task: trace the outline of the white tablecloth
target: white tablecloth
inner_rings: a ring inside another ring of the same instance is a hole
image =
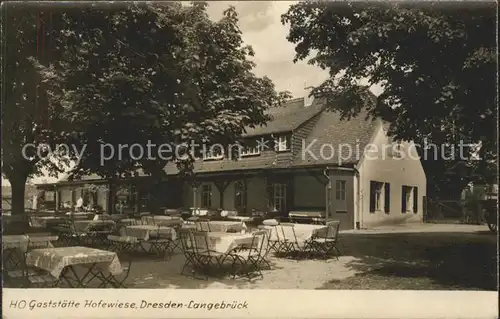
[[[12,249],[16,248],[26,252],[28,245],[28,241],[30,242],[30,246],[44,245],[58,240],[58,236],[38,236],[16,235],[6,235],[2,237],[2,249]]]
[[[251,245],[253,240],[253,235],[249,233],[250,234],[225,233],[217,232],[207,232],[207,241],[209,249],[216,252],[225,254],[229,252],[235,248],[242,245]],[[204,247],[203,243],[198,243],[199,247]]]
[[[141,221],[144,221],[146,224],[151,225],[164,226],[168,226],[181,225],[183,222],[182,218],[178,217],[168,216],[145,216],[141,218]]]
[[[284,226],[280,225],[276,226],[264,226],[264,228],[271,230],[270,236],[270,240],[277,240],[279,237],[279,240],[287,239],[288,240],[294,241],[296,237],[297,242],[302,243],[310,239],[314,235],[318,234],[319,235],[324,232],[328,231],[328,227],[324,225],[297,224],[296,224],[294,224],[293,228],[290,226]]]
[[[148,225],[132,225],[130,226],[126,226],[125,232],[126,236],[136,237],[145,240],[149,240],[151,236],[160,236],[163,238],[168,238],[174,240],[176,239],[176,234],[175,230],[171,227],[162,226]]]
[[[89,231],[93,226],[95,227],[106,226],[110,226],[110,227],[115,225],[115,222],[111,220],[78,220],[73,222],[74,228],[74,230],[78,233],[83,233]]]
[[[34,228],[45,228],[50,224],[55,224],[63,221],[64,220],[62,217],[50,216],[31,216],[29,217],[30,221],[30,226]]]
[[[267,219],[262,222],[263,225],[274,226],[279,224],[279,222],[275,219]]]
[[[72,247],[66,247],[39,249],[33,250],[27,254],[26,263],[31,266],[34,266],[45,270],[51,273],[55,278],[59,278],[64,268],[68,266],[75,266],[96,263],[96,267],[108,271],[114,275],[120,274],[122,272],[121,265],[117,256],[116,253],[108,251],[85,247],[76,246]]]
[[[226,218],[233,220],[235,220],[243,222],[249,222],[254,220],[254,218],[249,216],[229,216]]]
[[[238,221],[210,221],[208,222],[204,221],[200,221],[195,223],[198,230],[208,231],[213,232],[223,232],[221,233],[230,232],[241,232],[247,229],[247,227],[245,223]]]

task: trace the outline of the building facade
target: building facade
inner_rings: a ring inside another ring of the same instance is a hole
[[[246,129],[243,146],[235,159],[230,150],[212,147],[202,158],[195,160],[193,172],[188,179],[180,177],[177,167],[173,162],[165,166],[166,180],[152,187],[144,176],[122,182],[122,189],[127,189],[121,196],[129,209],[135,210],[188,207],[231,210],[237,211],[239,215],[250,215],[255,212],[271,212],[285,217],[291,212],[319,212],[328,219],[341,220],[341,229],[366,228],[384,224],[411,222],[422,222],[426,187],[426,177],[413,143],[394,143],[387,134],[387,125],[378,119],[371,119],[362,114],[347,121],[341,120],[338,114],[326,110],[327,105],[323,101],[315,99],[296,99],[289,102],[287,106],[270,110],[271,119],[266,126]],[[85,186],[90,183],[106,185],[106,182],[96,177],[88,177],[78,181],[62,181],[53,185],[39,185],[43,188],[57,188],[59,203],[84,196]],[[110,210],[105,186],[92,199],[106,210]]]

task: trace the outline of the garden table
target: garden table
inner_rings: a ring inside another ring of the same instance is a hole
[[[105,214],[97,214],[94,216],[94,220],[106,220],[119,221],[119,220],[128,218],[128,215],[122,214],[111,214],[113,215]]]
[[[18,235],[7,235],[2,237],[2,246],[4,265],[8,269],[13,269],[18,267],[21,262],[23,257],[23,253],[27,251],[28,247],[28,241],[30,244],[30,246],[35,247],[38,245],[42,246],[46,246],[52,242],[57,241],[58,237],[56,236],[38,236]]]
[[[208,246],[209,250],[224,254],[231,252],[235,248],[245,245],[251,245],[253,240],[253,236],[251,233],[245,234],[234,233],[220,232],[207,232],[207,238]]]
[[[204,231],[216,232],[220,232],[224,233],[229,232],[239,232],[246,231],[247,227],[245,223],[240,221],[201,221],[197,223],[197,229]]]
[[[63,221],[64,219],[65,218],[54,216],[30,216],[29,218],[30,222],[30,226],[34,228],[46,228],[50,225],[54,225],[59,223]]]
[[[228,219],[235,220],[243,222],[250,222],[254,220],[254,217],[246,216],[227,216]]]
[[[263,221],[262,224],[268,226],[274,226],[279,225],[279,221],[275,219],[267,219]]]
[[[149,225],[164,226],[169,226],[180,225],[183,223],[183,219],[181,217],[167,216],[145,216],[140,219],[143,221],[147,224]]]
[[[271,231],[270,240],[276,240],[276,231],[280,232],[278,235],[280,240],[285,239],[292,241],[296,241],[299,243],[303,243],[311,239],[315,235],[319,235],[323,232],[328,231],[328,227],[324,225],[300,224],[294,224],[293,228],[290,226],[276,226],[275,231]]]
[[[88,212],[67,212],[66,215],[71,216],[86,216],[95,214],[96,213]]]
[[[115,225],[115,222],[111,220],[78,220],[73,222],[74,230],[75,232],[80,233],[85,233],[89,231],[92,227],[107,226],[111,227]]]
[[[127,226],[125,231],[127,236],[136,237],[145,241],[148,241],[152,237],[159,237],[159,236],[173,240],[177,239],[176,238],[176,234],[175,230],[171,227],[164,226],[146,225],[130,225],[132,226]]]
[[[33,250],[27,254],[26,260],[27,266],[33,266],[48,271],[53,276],[64,280],[70,287],[85,288],[95,278],[99,279],[103,284],[106,277],[103,272],[108,272],[113,275],[119,275],[122,271],[121,265],[115,252],[79,246],[67,247],[37,249]],[[84,270],[83,274],[80,269]]]

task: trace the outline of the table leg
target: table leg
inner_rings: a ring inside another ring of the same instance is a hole
[[[84,275],[80,277],[73,266],[67,266],[61,275],[61,279],[62,279],[72,288],[86,288],[90,282],[96,278],[102,280],[101,271],[94,271],[94,267],[98,264],[94,263],[90,265],[87,271]],[[93,276],[89,280],[85,280],[91,275]],[[72,280],[76,282],[75,286],[72,282]]]

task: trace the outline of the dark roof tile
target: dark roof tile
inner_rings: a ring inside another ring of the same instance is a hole
[[[267,114],[268,114],[273,118],[266,125],[253,128],[247,128],[244,136],[253,136],[292,131],[309,119],[320,112],[324,106],[324,102],[315,98],[311,106],[305,107],[303,98],[290,100],[284,107],[276,107],[268,110]]]

